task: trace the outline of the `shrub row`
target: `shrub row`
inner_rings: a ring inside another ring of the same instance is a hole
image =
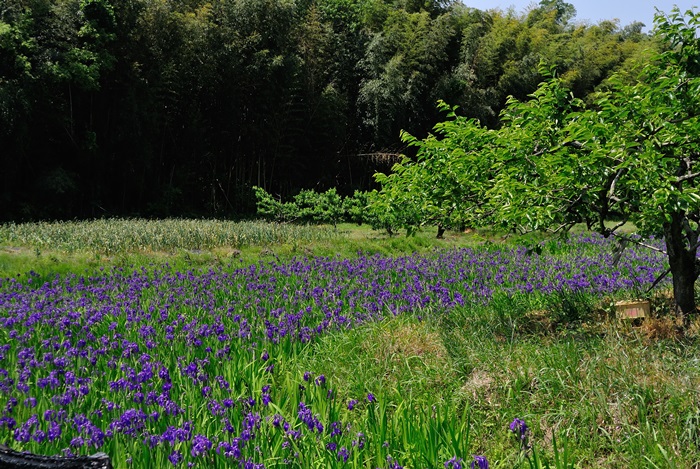
[[[283,202],[277,199],[260,187],[254,187],[257,207],[257,215],[262,218],[273,221],[282,222],[294,222],[310,224],[331,224],[335,225],[340,222],[351,222],[361,224],[367,221],[363,214],[368,204],[368,197],[369,193],[358,191],[352,196],[345,197],[338,194],[335,188],[330,189],[325,192],[317,192],[313,190],[301,190],[291,201]]]
[[[399,228],[406,225],[403,221],[403,217],[399,216],[395,207],[390,207],[377,191],[355,191],[352,196],[343,196],[337,193],[335,187],[324,192],[317,192],[313,190],[301,190],[292,200],[283,202],[277,199],[260,187],[254,187],[258,217],[268,220],[283,223],[320,224],[331,224],[335,226],[341,222],[355,223],[359,225],[366,224],[375,229],[384,229],[391,234]]]

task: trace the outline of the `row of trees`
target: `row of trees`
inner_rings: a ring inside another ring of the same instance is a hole
[[[254,185],[287,198],[303,188],[336,188],[344,194],[370,187],[375,169],[387,170],[404,147],[398,135],[402,129],[421,139],[441,116],[434,105],[439,98],[460,106],[460,113],[491,128],[498,125],[498,116],[508,97],[525,98],[543,78],[537,68],[541,59],[558,68],[563,83],[584,99],[614,71],[628,71],[655,42],[641,32],[641,23],[622,27],[613,21],[590,25],[573,23],[574,8],[561,0],[544,0],[529,12],[485,12],[445,0],[2,0],[0,9],[0,220],[89,217],[108,215],[240,215],[255,211]]]
[[[652,54],[636,76],[619,73],[610,78],[602,90],[590,96],[589,103],[577,97],[567,85],[565,76],[549,76],[526,101],[511,97],[501,115],[499,129],[489,129],[476,119],[459,116],[447,104],[448,120],[435,126],[434,134],[422,139],[403,133],[404,141],[418,150],[416,159],[405,158],[390,174],[376,176],[383,186],[378,199],[395,221],[408,227],[425,222],[442,226],[499,224],[509,229],[566,231],[576,223],[583,223],[609,237],[626,222],[632,221],[642,234],[663,236],[677,305],[684,314],[696,312],[694,285],[700,272],[697,251],[700,246],[700,52],[700,13],[690,11],[684,14],[677,10],[656,17],[656,36],[664,45],[663,52]],[[623,242],[639,242],[623,235]]]

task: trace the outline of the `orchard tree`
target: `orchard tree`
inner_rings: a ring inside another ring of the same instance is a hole
[[[503,126],[497,143],[489,148],[489,152],[497,162],[498,172],[487,195],[501,220],[512,225],[538,229],[543,228],[566,229],[578,222],[584,222],[609,237],[627,221],[633,222],[644,235],[663,235],[677,307],[685,316],[696,311],[694,287],[699,271],[696,256],[700,234],[700,166],[700,42],[697,35],[700,14],[689,10],[684,15],[676,8],[668,16],[657,13],[655,33],[666,45],[665,51],[655,55],[642,70],[637,81],[631,84],[620,78],[611,79],[607,90],[598,94],[593,105],[587,108],[563,88],[556,77],[542,84],[528,102],[510,101],[502,117]],[[610,229],[604,222],[612,218],[620,221]]]
[[[628,77],[614,77],[589,107],[567,90],[560,79],[552,76],[540,85],[527,102],[511,98],[501,115],[501,126],[495,130],[484,130],[478,122],[455,117],[435,128],[439,137],[408,141],[419,148],[417,161],[404,161],[395,177],[385,177],[383,191],[394,194],[400,187],[404,201],[414,189],[426,200],[422,216],[442,220],[450,209],[471,213],[468,219],[475,224],[500,223],[509,229],[566,231],[577,223],[583,223],[607,236],[615,235],[626,241],[632,240],[615,232],[627,221],[633,222],[643,235],[663,235],[677,307],[685,316],[696,311],[694,287],[699,271],[696,256],[700,241],[700,42],[697,36],[700,14],[690,10],[683,14],[677,8],[668,15],[656,14],[655,34],[664,44],[663,52],[655,53],[632,84]],[[411,180],[400,180],[405,173]],[[611,219],[618,222],[610,227]]]
[[[403,143],[416,148],[416,160],[405,157],[393,166],[391,174],[376,173],[374,178],[383,187],[375,201],[374,211],[391,211],[393,207],[401,207],[395,215],[396,222],[410,233],[421,225],[438,225],[438,238],[442,238],[445,229],[451,227],[464,227],[484,223],[483,203],[485,190],[492,177],[490,160],[480,157],[485,147],[492,143],[495,134],[480,125],[477,120],[456,115],[455,109],[441,101],[440,106],[450,119],[435,126],[434,133],[421,140],[406,132],[401,133]]]

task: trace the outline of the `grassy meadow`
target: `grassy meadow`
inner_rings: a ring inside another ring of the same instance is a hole
[[[647,292],[657,275],[666,269],[664,257],[644,248],[629,246],[615,264],[611,241],[582,231],[564,239],[502,237],[494,232],[449,233],[445,240],[436,240],[432,229],[412,237],[388,237],[364,227],[305,227],[254,222],[108,220],[0,226],[0,442],[15,450],[46,454],[109,454],[115,468],[207,467],[390,468],[588,468],[684,468],[700,466],[700,354],[697,324],[681,333],[670,310],[668,280]],[[615,301],[642,297],[652,300],[652,316],[634,324],[615,319]]]

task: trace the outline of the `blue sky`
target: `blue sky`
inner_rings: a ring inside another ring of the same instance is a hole
[[[620,26],[624,26],[635,21],[641,21],[647,26],[643,31],[650,31],[653,25],[653,18],[656,7],[663,12],[669,12],[674,5],[678,5],[682,12],[700,4],[700,0],[679,0],[675,1],[669,0],[570,0],[566,3],[572,3],[578,12],[575,21],[585,21],[594,24],[602,20],[607,20],[616,18],[620,20]],[[522,14],[531,6],[536,6],[540,1],[526,0],[461,0],[466,6],[486,10],[496,8],[506,10],[512,6],[518,14]]]

